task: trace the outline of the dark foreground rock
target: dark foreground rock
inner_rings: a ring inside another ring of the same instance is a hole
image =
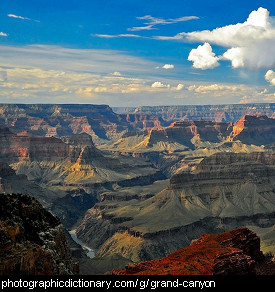
[[[66,240],[64,230],[58,218],[53,216],[50,212],[46,211],[38,201],[28,195],[16,194],[0,194],[0,275],[70,275],[77,271],[77,267],[72,263],[71,253]]]

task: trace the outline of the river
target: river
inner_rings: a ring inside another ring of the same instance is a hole
[[[85,251],[87,256],[94,259],[95,255],[94,251],[79,239],[77,238],[76,234],[76,230],[74,229],[72,230],[70,230],[69,233],[74,241],[78,244],[82,246],[83,250]]]

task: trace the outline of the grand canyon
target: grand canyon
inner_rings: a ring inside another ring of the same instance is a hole
[[[0,180],[1,204],[0,227],[0,274],[158,274],[274,274],[275,230],[275,103],[270,103],[192,106],[111,107],[107,105],[77,104],[0,104]],[[177,260],[186,264],[177,264]]]

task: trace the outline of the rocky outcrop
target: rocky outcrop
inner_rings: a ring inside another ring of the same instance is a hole
[[[127,264],[124,270],[113,270],[112,275],[239,275],[256,274],[256,263],[264,260],[263,254],[260,250],[260,240],[258,236],[247,228],[243,228],[222,233],[214,234],[208,234],[202,235],[199,239],[194,241],[189,247],[183,248],[159,260],[154,260],[146,262]]]
[[[0,194],[0,263],[0,275],[58,275],[65,274],[70,275],[74,273],[74,268],[69,247],[68,247],[64,231],[59,219],[44,209],[40,203],[28,195],[16,194]]]

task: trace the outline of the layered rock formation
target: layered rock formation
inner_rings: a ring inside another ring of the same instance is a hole
[[[90,208],[76,231],[81,239],[96,249],[99,257],[111,258],[115,255],[135,261],[145,260],[162,257],[188,244],[203,233],[220,231],[250,224],[259,228],[271,228],[274,221],[274,153],[273,149],[275,125],[272,117],[274,113],[274,103],[265,105],[181,107],[154,107],[152,112],[138,109],[132,113],[115,114],[108,106],[78,105],[0,105],[0,145],[0,168],[1,188],[3,192],[21,192],[30,193],[61,219],[67,228],[71,228],[84,214]],[[266,116],[245,116],[235,123],[240,114],[266,114]],[[170,181],[163,180],[172,177]],[[210,156],[219,152],[223,153]]]
[[[264,269],[258,270],[257,263],[269,269],[269,274],[275,274],[275,264],[270,262],[264,262],[264,258],[260,248],[260,238],[253,232],[246,228],[242,228],[222,233],[214,234],[205,234],[195,241],[188,247],[183,248],[159,260],[154,260],[145,262],[129,264],[125,266],[125,270],[113,270],[112,275],[242,275],[261,274]]]
[[[133,152],[171,151],[194,150],[200,148],[216,148],[235,141],[239,141],[244,144],[257,146],[271,144],[275,139],[275,119],[264,116],[255,116],[245,115],[240,120],[235,123],[215,122],[203,120],[193,121],[178,121],[174,122],[168,127],[161,127],[148,129],[140,132],[130,132],[126,133],[118,140],[107,147],[111,150]]]
[[[123,151],[134,152],[157,151],[161,152],[162,151],[188,150],[194,150],[197,145],[202,142],[217,143],[224,141],[232,130],[232,123],[223,123],[207,121],[201,121],[178,121],[173,123],[168,127],[162,127],[149,129],[141,132],[132,132],[124,134],[121,138],[109,147],[109,149]]]
[[[60,137],[74,134],[87,133],[92,136],[95,141],[99,142],[103,139],[117,140],[125,132],[156,127],[166,127],[172,122],[179,120],[197,120],[201,119],[218,122],[235,122],[245,115],[266,115],[270,118],[274,118],[275,107],[273,102],[268,104],[225,105],[185,106],[159,106],[132,108],[113,108],[117,114],[107,105],[73,104],[53,104],[49,105],[45,104],[4,104],[0,105],[0,124],[7,126],[17,133],[28,131],[33,134],[39,136],[51,136]]]
[[[43,208],[41,204],[33,198],[28,195],[14,194],[0,194],[0,263],[0,275],[58,275],[65,274],[70,275],[74,273],[74,268],[69,247],[68,247],[63,228],[59,220]]]
[[[274,153],[225,153],[215,154],[203,160],[194,171],[181,173],[172,177],[169,186],[146,200],[136,198],[119,204],[113,201],[104,200],[88,211],[77,231],[78,236],[83,240],[98,249],[98,255],[106,255],[114,253],[118,253],[134,261],[145,260],[162,257],[190,243],[192,239],[196,238],[204,233],[220,231],[248,225],[263,227],[271,227],[275,222],[275,158]]]
[[[235,122],[241,118],[245,115],[266,115],[271,118],[275,118],[275,103],[257,103],[255,104],[246,104],[212,105],[189,105],[167,106],[143,106],[136,108],[129,108],[119,107],[113,108],[116,113],[123,114],[148,115],[152,115],[156,117],[160,118],[165,121],[172,121],[185,119],[193,120],[197,120],[201,119],[220,122]]]
[[[253,116],[245,115],[240,120],[235,123],[215,122],[202,120],[196,121],[177,121],[166,127],[153,128],[141,131],[132,132],[128,132],[122,135],[122,137],[113,143],[101,146],[101,149],[118,152],[129,155],[146,158],[152,162],[155,166],[163,171],[168,177],[183,170],[191,169],[203,158],[218,152],[242,152],[265,151],[264,147],[271,143],[275,140],[275,120],[266,116]]]
[[[6,126],[0,129],[0,142],[2,146],[0,149],[0,162],[8,163],[16,172],[16,179],[21,176],[29,187],[25,191],[32,194],[59,216],[64,224],[69,225],[74,224],[84,212],[96,202],[98,193],[105,190],[114,188],[118,185],[125,186],[144,184],[150,184],[156,180],[165,178],[163,174],[155,167],[143,159],[114,155],[102,152],[95,147],[91,136],[86,133],[76,134],[68,136],[63,136],[62,139],[53,137],[41,137],[30,135],[29,133],[13,134]],[[69,205],[73,202],[78,205],[72,204],[71,209]],[[43,190],[36,193],[37,189]]]
[[[88,104],[84,105],[78,104],[60,105],[48,104],[2,104],[0,107],[0,123],[9,127],[18,133],[26,130],[38,136],[54,136],[59,137],[72,134],[87,133],[95,139],[104,139],[115,138],[119,133],[128,129],[128,123],[119,116],[113,112],[111,108],[107,105],[92,105]]]

